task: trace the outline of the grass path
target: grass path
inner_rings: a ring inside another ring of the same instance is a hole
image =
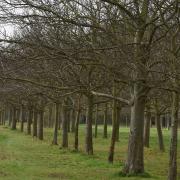
[[[164,153],[159,152],[157,143],[156,132],[154,128],[151,132],[151,149],[145,149],[145,169],[150,174],[150,178],[144,177],[120,177],[118,174],[121,169],[126,156],[128,135],[128,129],[124,128],[121,129],[120,136],[121,140],[116,145],[115,163],[112,165],[107,163],[107,155],[110,139],[106,140],[101,138],[102,134],[101,133],[102,129],[99,130],[99,136],[94,142],[94,156],[89,157],[83,153],[84,135],[83,127],[81,127],[80,134],[80,152],[73,152],[72,146],[66,150],[59,149],[58,146],[51,146],[52,130],[48,129],[45,130],[45,141],[40,141],[18,131],[12,131],[9,129],[4,127],[0,127],[0,180],[109,180],[113,179],[128,180],[166,180],[167,178],[168,157],[169,135],[169,131],[163,130],[166,147],[166,152]],[[178,177],[180,180],[180,149],[178,146]],[[71,133],[69,140],[71,146],[73,143],[73,137]]]

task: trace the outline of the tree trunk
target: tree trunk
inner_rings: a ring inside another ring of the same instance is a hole
[[[160,151],[164,152],[165,150],[164,146],[163,137],[161,125],[160,118],[160,114],[156,113],[156,124],[158,136],[159,146]]]
[[[144,121],[144,114],[146,97],[148,90],[145,86],[144,82],[136,82],[133,87],[132,93],[132,97],[133,103],[131,107],[131,116],[130,131],[128,149],[128,153],[127,158],[123,172],[126,174],[134,174],[143,173],[144,171],[144,158],[143,141]]]
[[[151,111],[150,113],[149,108],[147,108],[147,112],[145,114],[145,122],[144,137],[144,146],[148,148],[149,148],[149,142],[150,134],[150,130],[151,116]]]
[[[2,115],[1,113],[2,117],[2,125],[5,125],[5,110],[2,110]]]
[[[87,97],[88,101],[87,113],[86,122],[86,130],[85,145],[85,150],[87,154],[92,155],[93,153],[93,146],[92,131],[92,125],[93,109],[93,95],[90,95]]]
[[[94,134],[95,132],[94,137],[97,138],[98,128],[98,105],[96,105],[95,116],[95,130]]]
[[[39,119],[38,130],[38,136],[39,140],[43,140],[43,131],[44,117],[44,110],[41,110],[39,114],[40,115]]]
[[[75,117],[76,119],[75,115],[75,111],[74,107],[71,111],[71,132],[75,132],[75,122],[76,120]]]
[[[51,128],[53,123],[52,122],[52,115],[53,107],[52,104],[49,108],[48,119],[48,128]]]
[[[13,108],[13,112],[12,123],[11,129],[14,130],[16,130],[16,121],[17,123],[16,116],[16,108]]]
[[[62,107],[62,146],[63,148],[67,148],[68,146],[68,120],[69,120],[68,118],[69,112],[66,101],[65,101]]]
[[[27,134],[29,134],[30,136],[31,132],[31,126],[33,115],[33,111],[31,107],[29,110],[29,113],[27,121]]]
[[[38,115],[37,109],[36,111],[34,108],[34,114],[33,127],[33,137],[37,137],[37,131],[38,133],[37,129]]]
[[[108,107],[106,102],[105,106],[104,115],[104,127],[103,134],[103,138],[107,138],[107,123],[108,111]]]
[[[26,111],[24,106],[22,106],[21,111],[21,132],[25,131],[24,130],[24,129],[25,115]]]
[[[172,94],[173,98],[172,109],[172,115],[171,120],[172,118],[171,127],[171,138],[170,149],[169,166],[168,180],[176,180],[177,178],[177,145],[178,129],[178,118],[179,102],[179,97],[178,92],[173,92]]]
[[[61,129],[63,116],[62,111],[62,105],[61,108],[59,111],[59,116],[58,129],[59,131]]]
[[[78,108],[76,116],[75,127],[75,138],[74,147],[76,151],[78,151],[79,141],[79,121],[81,109],[80,108],[80,98],[78,101]]]
[[[0,111],[0,125],[2,125],[2,111]]]
[[[71,128],[70,129],[71,119],[71,111],[69,109],[66,113],[66,117],[67,125],[68,134],[70,132]]]
[[[8,122],[9,127],[11,127],[13,116],[13,108],[10,107],[9,110],[9,124]]]
[[[59,117],[59,107],[60,109],[59,103],[56,103],[56,107],[55,120],[54,131],[52,144],[54,145],[58,145],[58,131]]]
[[[17,116],[17,122],[20,122],[20,108],[18,108],[16,112],[17,113],[16,118]]]
[[[113,163],[114,157],[115,142],[116,140],[116,134],[117,126],[116,128],[117,124],[117,104],[116,100],[113,100],[112,115],[112,131],[111,142],[109,152],[108,161],[109,163]],[[114,86],[113,88],[113,93],[114,97],[116,94],[116,90]]]
[[[119,105],[118,104],[117,109],[116,114],[117,112],[116,119],[116,124],[117,122],[116,127],[116,142],[120,141],[119,140],[119,133],[120,119],[120,113],[121,109]]]

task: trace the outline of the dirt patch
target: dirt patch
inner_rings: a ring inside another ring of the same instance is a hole
[[[0,160],[5,160],[10,159],[8,155],[2,154],[0,156]]]
[[[0,177],[4,177],[9,175],[8,174],[2,171],[0,171]]]

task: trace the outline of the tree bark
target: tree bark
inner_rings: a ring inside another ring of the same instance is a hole
[[[156,124],[158,136],[159,146],[160,151],[164,152],[165,151],[163,137],[162,131],[160,117],[160,113],[159,115],[157,111],[156,114]]]
[[[12,124],[11,128],[12,130],[16,130],[16,121],[17,123],[16,114],[16,109],[17,108],[13,107],[13,113],[12,120]]]
[[[126,174],[136,174],[143,173],[144,171],[144,158],[143,141],[144,121],[144,114],[146,98],[147,92],[148,92],[146,87],[145,86],[144,82],[136,82],[133,87],[132,92],[132,99],[133,103],[131,107],[131,114],[130,131],[128,149],[128,153],[127,158],[123,172]]]
[[[94,134],[95,132],[94,137],[97,138],[98,128],[98,105],[96,105],[95,114],[95,130]]]
[[[103,134],[103,138],[107,138],[108,134],[107,136],[107,124],[108,110],[108,106],[106,102],[105,106],[104,115],[104,127]]]
[[[29,112],[27,122],[27,134],[29,134],[30,136],[31,132],[31,127],[33,115],[33,111],[31,107],[29,110]]]
[[[66,116],[67,126],[68,134],[71,130],[71,125],[70,127],[71,121],[71,111],[69,109],[67,112],[66,110]]]
[[[85,150],[87,154],[92,155],[93,153],[93,146],[92,131],[92,125],[93,109],[93,95],[90,95],[87,97],[88,101],[87,113],[86,122],[86,130],[85,145]]]
[[[64,104],[62,106],[62,146],[63,148],[67,148],[68,146],[68,119],[69,111],[67,106],[69,105],[65,102],[67,101],[64,101]]]
[[[40,118],[39,116],[38,130],[38,136],[39,140],[43,140],[43,131],[44,117],[44,110],[42,110],[39,112]]]
[[[80,98],[78,101],[78,109],[76,114],[75,129],[75,138],[74,147],[76,151],[78,151],[79,141],[79,121],[81,109],[80,108]]]
[[[74,107],[71,111],[71,132],[75,132],[75,123],[76,119],[75,115],[75,111]]]
[[[26,114],[25,107],[23,105],[21,108],[21,132],[25,131],[24,130],[24,126],[25,118],[25,112]]]
[[[18,108],[16,112],[17,114],[16,113],[17,121],[18,122],[20,122],[20,108]]]
[[[56,109],[55,118],[54,131],[52,144],[54,145],[58,145],[58,131],[59,117],[59,111],[60,107],[59,103],[56,103]]]
[[[111,142],[109,152],[108,161],[109,163],[113,163],[114,157],[115,142],[116,140],[116,134],[117,126],[116,128],[117,124],[117,104],[116,100],[113,100],[112,115],[112,129]],[[114,97],[116,93],[116,90],[114,86],[113,88],[113,93]]]
[[[53,106],[51,106],[49,107],[48,118],[48,128],[51,128],[53,123],[52,122],[52,118]]]
[[[179,97],[178,92],[172,92],[173,101],[172,106],[172,115],[171,120],[172,118],[171,127],[171,137],[170,150],[169,165],[168,180],[176,180],[177,178],[177,146],[178,130],[178,119],[179,103]]]
[[[144,146],[148,148],[149,148],[149,142],[150,134],[150,130],[151,116],[151,111],[150,113],[149,108],[147,108],[147,112],[145,114],[145,121],[144,136]]]
[[[9,127],[11,127],[13,116],[13,108],[11,106],[9,109],[9,122],[8,123]]]
[[[120,112],[121,110],[120,105],[117,105],[117,109],[116,114],[117,112],[116,119],[117,119],[116,122],[117,120],[116,129],[116,142],[120,141],[119,140],[119,133],[120,119]]]
[[[34,113],[33,126],[33,137],[37,137],[38,130],[37,129],[38,115],[37,109],[36,111],[34,108]]]

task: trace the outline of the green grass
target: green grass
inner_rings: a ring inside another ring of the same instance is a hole
[[[110,127],[109,130],[109,139],[102,139],[102,127],[99,127],[98,139],[94,139],[94,156],[87,156],[84,152],[84,127],[81,125],[80,132],[80,152],[73,152],[73,134],[69,133],[69,149],[59,149],[59,146],[51,146],[52,134],[52,129],[45,129],[45,141],[40,141],[18,131],[13,131],[7,128],[0,127],[0,180],[72,180],[109,180],[113,179],[130,180],[166,180],[167,178],[168,159],[169,137],[170,132],[167,130],[163,130],[164,137],[166,148],[166,153],[161,153],[158,149],[158,145],[156,129],[151,129],[151,143],[150,141],[151,148],[145,148],[145,168],[147,173],[138,177],[123,177],[120,174],[126,155],[127,150],[128,134],[129,130],[126,128],[120,128],[120,142],[116,143],[115,157],[115,161],[113,165],[107,163],[107,158],[110,141]],[[180,180],[180,147],[178,147],[178,177]],[[59,138],[59,143],[62,141]]]

